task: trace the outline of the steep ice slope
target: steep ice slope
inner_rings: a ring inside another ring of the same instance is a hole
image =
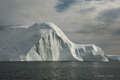
[[[37,24],[37,23],[29,27],[27,26],[23,26],[26,28],[20,27],[12,27],[4,29],[3,28],[0,32],[0,37],[2,37],[0,40],[0,61],[108,61],[107,57],[106,56],[102,50],[98,47],[93,44],[76,44],[71,42],[57,26],[52,23],[41,23]]]
[[[98,47],[93,44],[75,44],[71,42],[57,26],[51,23],[47,23],[49,24],[37,24],[33,26],[37,26],[35,27],[40,30],[41,37],[38,43],[34,45],[28,53],[27,56],[27,60],[41,60],[46,61],[46,60],[50,61],[48,60],[57,61],[77,61],[75,60],[80,61],[108,61],[108,59],[107,59],[105,54],[104,53],[101,49],[101,48]],[[41,57],[37,58],[36,57],[34,57],[39,55]],[[33,54],[34,56],[33,58]],[[34,54],[35,54],[37,55],[35,55]]]
[[[35,43],[39,41],[40,37],[40,35],[38,31],[30,30],[30,28],[25,29],[23,28],[17,28],[7,27],[7,28],[5,27],[4,29],[0,30],[0,61],[21,61],[26,59],[27,52],[28,52]]]

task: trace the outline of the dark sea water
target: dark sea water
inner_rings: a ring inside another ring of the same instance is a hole
[[[120,80],[120,62],[0,62],[0,80]]]

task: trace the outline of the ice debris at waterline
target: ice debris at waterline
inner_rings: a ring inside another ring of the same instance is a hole
[[[65,35],[57,26],[52,23],[36,23],[36,24],[29,26],[11,26],[0,26],[0,38],[1,36],[0,43],[0,61],[109,61],[109,60],[102,50],[102,49],[97,46],[93,44],[76,44],[70,41]]]

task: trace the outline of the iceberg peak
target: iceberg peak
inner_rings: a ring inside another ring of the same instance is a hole
[[[69,40],[61,30],[55,24],[51,23],[36,23],[32,25],[28,27],[29,26],[23,26],[25,27],[24,29],[22,25],[21,27],[23,28],[15,28],[15,27],[11,29],[7,29],[7,31],[3,32],[3,33],[5,37],[4,38],[0,40],[0,45],[4,45],[5,46],[0,46],[0,61],[37,61],[108,61],[107,57],[106,56],[102,50],[102,49],[97,46],[93,44],[76,44]],[[3,35],[0,35],[0,36],[4,36]],[[10,33],[9,34],[9,35],[6,34]]]

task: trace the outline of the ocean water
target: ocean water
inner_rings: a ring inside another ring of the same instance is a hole
[[[39,62],[0,62],[0,80],[120,80],[120,62],[41,62],[37,61]]]

